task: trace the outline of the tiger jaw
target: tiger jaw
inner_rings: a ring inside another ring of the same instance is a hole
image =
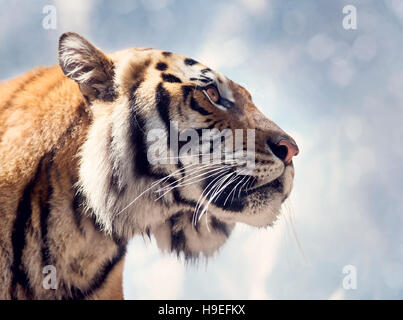
[[[266,184],[251,189],[245,192],[242,197],[236,197],[232,198],[226,202],[222,199],[227,199],[227,195],[219,196],[217,201],[213,201],[211,206],[208,212],[223,222],[230,223],[242,222],[254,226],[263,227],[272,225],[279,215],[282,203],[287,199],[292,189],[294,170],[292,166],[286,166],[282,175]]]

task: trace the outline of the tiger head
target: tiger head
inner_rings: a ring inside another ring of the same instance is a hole
[[[137,48],[120,51],[107,55],[76,33],[66,33],[61,36],[59,44],[59,63],[64,73],[76,82],[92,113],[92,121],[87,138],[80,151],[79,187],[96,219],[105,231],[126,240],[140,233],[154,234],[160,247],[195,257],[201,252],[207,255],[213,252],[225,241],[237,221],[260,227],[271,225],[279,214],[281,205],[291,192],[294,173],[292,158],[298,154],[298,148],[294,140],[272,121],[265,117],[255,106],[249,93],[246,89],[217,72],[192,59],[166,51]],[[229,145],[233,147],[237,130],[242,132],[240,154],[234,149],[229,161],[225,160]],[[219,157],[210,157],[212,146],[217,141],[222,146]],[[206,129],[213,133],[209,142],[202,137]],[[188,147],[192,137],[200,146],[193,149]],[[211,162],[199,161],[207,155]],[[252,143],[248,140],[247,132],[251,133]],[[233,137],[229,144],[225,141],[228,136]]]

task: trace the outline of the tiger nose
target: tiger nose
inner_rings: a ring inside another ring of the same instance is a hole
[[[294,156],[298,155],[299,151],[299,149],[296,143],[290,139],[281,137],[283,138],[279,138],[277,142],[275,143],[268,142],[269,146],[273,153],[273,154],[279,158],[287,164],[289,164]]]

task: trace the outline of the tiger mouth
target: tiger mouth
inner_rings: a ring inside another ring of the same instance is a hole
[[[261,191],[263,191],[268,188],[276,190],[280,188],[281,187],[281,183],[279,179],[278,178],[273,180],[272,181],[262,185],[255,187],[250,188],[244,191],[244,196],[248,196],[254,193]]]
[[[251,195],[260,193],[263,196],[267,196],[270,190],[276,192],[282,192],[282,185],[279,177],[265,184],[258,186],[254,187],[257,183],[256,179],[251,176],[238,176],[240,177],[231,183],[217,195],[213,198],[212,203],[217,206],[225,210],[234,211],[242,211],[247,204],[247,200]],[[241,180],[249,178],[253,180],[249,185],[249,187],[242,187]],[[210,183],[214,180],[211,178]],[[209,195],[208,198],[212,198]]]

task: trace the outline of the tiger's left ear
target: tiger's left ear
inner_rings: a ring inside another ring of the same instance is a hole
[[[78,34],[69,32],[62,35],[59,40],[59,47],[58,51],[59,59],[59,64],[65,75],[77,82],[84,97],[89,100],[99,99],[105,101],[113,101],[117,96],[116,89],[114,83],[114,64],[104,53]]]

